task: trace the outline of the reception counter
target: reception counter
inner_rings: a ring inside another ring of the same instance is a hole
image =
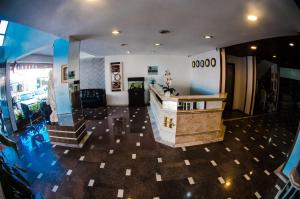
[[[172,147],[178,147],[196,145],[214,142],[223,141],[225,128],[222,119],[222,113],[224,109],[226,96],[227,94],[223,93],[215,95],[199,95],[177,96],[165,96],[163,91],[159,86],[155,85],[149,87],[150,93],[150,116],[153,128],[155,140],[158,142],[165,144]]]

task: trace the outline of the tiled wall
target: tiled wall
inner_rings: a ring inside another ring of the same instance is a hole
[[[85,58],[80,60],[80,88],[83,89],[101,88],[105,89],[105,67],[104,58]]]

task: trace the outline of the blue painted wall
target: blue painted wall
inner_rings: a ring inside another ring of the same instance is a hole
[[[20,57],[31,53],[34,51],[47,46],[52,46],[53,42],[59,38],[51,34],[31,28],[27,26],[11,22],[9,22],[6,33],[3,47],[5,51],[1,53],[1,48],[0,51],[0,60],[11,62],[15,61],[16,59]]]

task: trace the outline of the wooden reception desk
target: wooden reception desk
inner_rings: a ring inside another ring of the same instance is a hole
[[[215,95],[199,95],[177,96],[165,96],[162,90],[159,86],[155,85],[150,87],[150,105],[151,113],[150,115],[153,127],[154,135],[156,141],[173,147],[177,147],[197,145],[214,142],[223,141],[225,128],[223,124],[222,115],[225,104],[224,100],[226,99],[227,94],[223,93]]]

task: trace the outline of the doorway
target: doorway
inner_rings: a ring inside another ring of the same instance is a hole
[[[225,109],[227,111],[231,111],[233,108],[234,90],[235,76],[235,64],[231,63],[227,63],[226,66],[226,77],[225,92],[227,93],[227,97]]]

